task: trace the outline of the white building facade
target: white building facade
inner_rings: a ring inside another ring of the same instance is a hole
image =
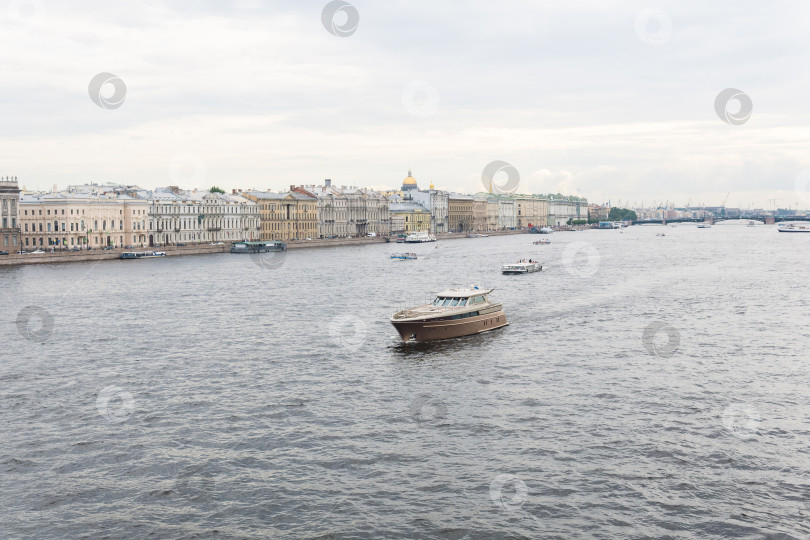
[[[157,189],[153,191],[138,191],[137,196],[148,203],[148,245],[153,246],[171,245],[192,243],[230,242],[244,240],[258,240],[260,235],[260,224],[258,207],[256,203],[236,194],[211,193],[206,191],[195,191],[181,190],[175,187]]]

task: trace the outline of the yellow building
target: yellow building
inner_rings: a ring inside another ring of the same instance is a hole
[[[420,205],[409,203],[391,203],[389,210],[392,222],[392,234],[407,233],[430,230],[431,218],[430,212]],[[401,226],[403,230],[393,230],[393,227],[397,227]]]
[[[472,231],[474,224],[474,199],[470,196],[452,193],[449,195],[448,206],[449,227],[451,232],[461,232]]]
[[[241,195],[258,204],[259,210],[261,233],[261,240],[290,240],[312,238],[318,238],[318,201],[316,197],[297,191],[292,191],[285,193],[257,192],[246,192]]]
[[[516,228],[539,227],[548,226],[548,221],[549,206],[547,198],[534,195],[511,195],[515,202]]]

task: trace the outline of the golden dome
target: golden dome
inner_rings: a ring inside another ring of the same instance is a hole
[[[408,170],[408,175],[404,181],[403,180],[403,185],[417,185],[417,182],[413,176],[411,170]]]
[[[408,175],[404,180],[402,186],[402,190],[409,190],[418,189],[417,183],[416,179],[412,175],[411,169],[409,170]]]

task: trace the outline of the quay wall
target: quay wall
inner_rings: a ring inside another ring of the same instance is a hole
[[[100,250],[73,252],[59,252],[39,254],[18,254],[12,253],[0,257],[0,266],[6,266],[30,264],[45,264],[81,262],[118,259],[121,253],[125,251],[147,251],[153,249],[166,252],[166,257],[229,252],[230,244],[220,245],[210,245],[170,246],[155,248],[139,248],[132,250]],[[288,249],[319,248],[354,245],[376,244],[385,243],[385,237],[364,237],[356,238],[319,239],[291,241],[287,242]],[[466,238],[467,233],[441,233],[436,235],[438,240],[445,240]],[[494,231],[483,233],[491,236],[499,236],[517,234],[527,234],[527,230],[510,230],[506,231]],[[413,244],[396,244],[396,238],[390,238],[390,244],[404,247]]]

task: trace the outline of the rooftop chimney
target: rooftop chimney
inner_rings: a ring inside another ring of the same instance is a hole
[[[330,186],[331,188],[331,179],[325,179],[325,187],[329,188]]]

